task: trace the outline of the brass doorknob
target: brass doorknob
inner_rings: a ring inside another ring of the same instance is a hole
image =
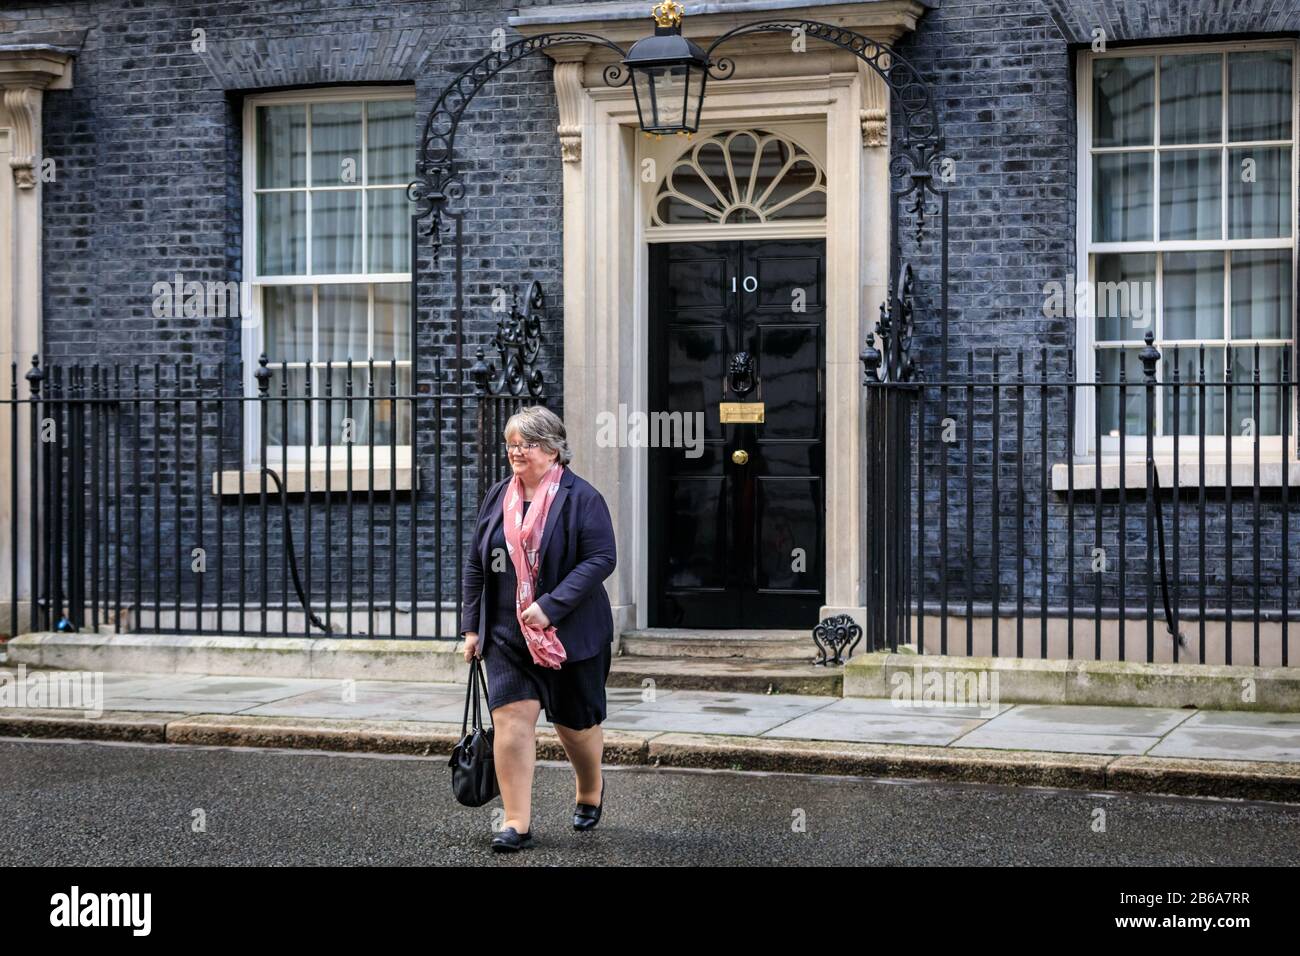
[[[748,451],[742,449],[734,450],[731,456],[733,463],[740,465],[745,465],[749,459]]]

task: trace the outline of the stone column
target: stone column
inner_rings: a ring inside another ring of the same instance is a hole
[[[563,167],[564,242],[564,361],[563,380],[565,419],[576,470],[602,492],[610,508],[619,548],[618,569],[605,583],[613,607],[616,634],[634,625],[635,516],[629,498],[620,493],[625,485],[620,448],[598,448],[594,423],[602,408],[617,408],[617,400],[607,389],[618,386],[619,376],[609,365],[619,354],[617,320],[606,317],[600,319],[591,312],[592,284],[606,279],[604,268],[591,269],[592,245],[602,248],[598,230],[605,219],[596,218],[592,177],[617,177],[621,167],[611,164],[608,149],[611,130],[617,139],[617,127],[594,130],[593,104],[584,83],[590,44],[568,44],[547,49],[547,55],[555,62],[554,81],[559,118],[557,131]]]
[[[827,500],[827,525],[829,537],[826,604],[820,611],[821,618],[849,613],[862,626],[865,622],[865,576],[867,572],[861,494],[865,484],[865,453],[862,440],[865,407],[861,365],[857,355],[872,334],[888,289],[890,184],[889,177],[889,92],[886,83],[874,69],[859,60],[854,96],[849,99],[856,109],[852,131],[841,121],[837,137],[852,137],[861,162],[849,171],[859,184],[858,231],[849,245],[859,264],[854,342],[840,341],[828,359],[828,425],[833,419],[843,424],[829,440],[837,452],[828,456],[828,467],[854,468],[858,480],[833,483],[846,491]],[[835,528],[853,528],[856,534],[836,537]],[[828,116],[828,134],[837,130]]]
[[[42,236],[41,201],[44,175],[41,124],[44,91],[72,88],[71,51],[48,45],[0,47],[0,388],[9,396],[9,370],[17,364],[19,398],[30,395],[24,375],[41,346]],[[9,408],[0,417],[0,476],[0,633],[11,634],[14,562],[18,572],[18,634],[29,629],[31,616],[30,537],[31,491],[29,478],[30,412],[25,405],[20,410],[17,436],[19,455],[15,462],[10,453],[13,429]],[[17,532],[17,553],[13,549],[15,525]]]
[[[879,349],[881,343],[874,336],[880,305],[886,301],[889,293],[890,243],[889,227],[891,182],[890,175],[890,129],[889,120],[890,92],[884,79],[866,63],[859,62],[861,101],[863,224],[863,295],[860,312],[862,325],[859,331],[860,350],[870,337]],[[866,534],[864,528],[860,540],[863,552],[859,567],[859,605],[865,602],[865,582],[868,571],[865,549]],[[865,411],[865,392],[861,384],[864,370],[859,362],[857,372],[859,407]],[[859,461],[860,482],[865,486],[867,449]]]

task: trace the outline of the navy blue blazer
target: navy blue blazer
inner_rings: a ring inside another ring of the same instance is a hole
[[[535,600],[553,624],[569,661],[586,659],[601,653],[614,637],[611,607],[603,583],[616,567],[615,537],[609,510],[598,490],[566,467],[556,496],[552,502],[540,544],[541,558]],[[461,633],[476,632],[480,635],[480,655],[486,653],[496,601],[495,589],[505,575],[491,572],[492,558],[488,552],[490,540],[503,519],[502,498],[511,478],[505,478],[490,488],[481,507],[463,578]]]

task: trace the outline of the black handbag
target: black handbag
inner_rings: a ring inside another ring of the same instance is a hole
[[[484,806],[499,794],[493,755],[493,726],[483,727],[479,692],[480,682],[486,697],[486,681],[482,671],[481,658],[475,655],[471,662],[461,740],[453,749],[450,761],[453,794],[460,804],[473,807]],[[473,727],[469,728],[470,703],[473,699]]]

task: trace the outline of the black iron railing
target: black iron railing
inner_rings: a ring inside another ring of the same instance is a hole
[[[1200,348],[1155,350],[1149,335],[1134,377],[1118,362],[1118,376],[1078,382],[1074,354],[970,352],[964,369],[937,381],[881,382],[879,352],[867,355],[865,496],[867,637],[874,648],[913,643],[921,653],[1287,665],[1295,660],[1289,644],[1300,618],[1294,526],[1300,522],[1294,495],[1296,391],[1288,348],[1263,364],[1258,345],[1228,353],[1225,372]]]
[[[445,382],[436,362],[431,384],[411,390],[395,362],[330,364],[293,378],[262,361],[251,394],[242,393],[243,371],[222,366],[44,367],[35,362],[25,376],[16,367],[0,415],[8,433],[5,474],[12,520],[7,534],[8,594],[0,631],[102,629],[159,633],[451,638],[459,633],[461,555],[469,539],[482,490],[505,473],[504,457],[496,450],[503,415],[527,403],[516,395],[491,393],[486,382],[460,391]]]

